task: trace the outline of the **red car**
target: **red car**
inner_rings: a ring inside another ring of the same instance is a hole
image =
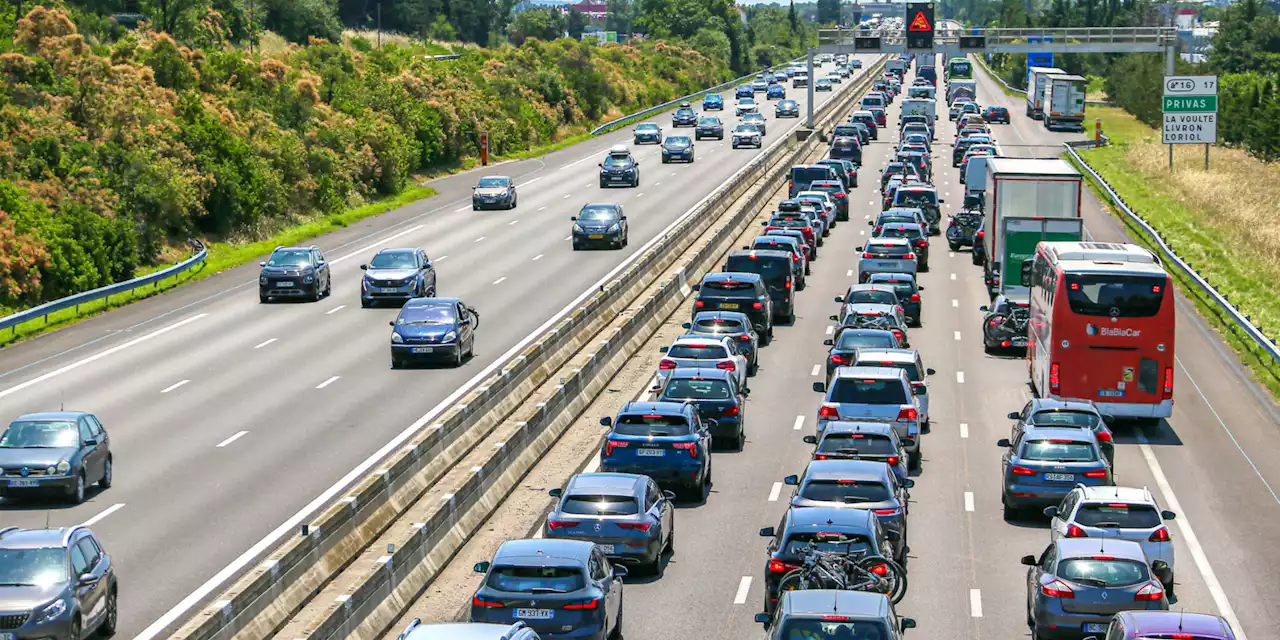
[[[877,126],[882,127],[887,127],[887,118],[885,110],[883,108],[873,107],[867,110],[871,111],[875,119]]]

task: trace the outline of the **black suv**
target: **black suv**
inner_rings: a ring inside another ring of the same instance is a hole
[[[795,295],[797,288],[791,252],[780,250],[751,250],[730,252],[723,267],[723,272],[740,273],[754,273],[762,278],[773,304],[774,318],[793,325],[795,319]]]
[[[329,263],[317,247],[281,247],[274,250],[268,260],[260,263],[259,292],[260,302],[265,303],[274,298],[301,298],[317,301],[331,293],[331,275]]]
[[[683,102],[676,110],[673,115],[672,123],[672,127],[695,126],[697,122],[697,114],[688,102]]]
[[[600,170],[600,188],[617,185],[635,187],[639,186],[639,172],[638,163],[628,150],[625,145],[617,145],[611,149],[603,162],[599,164]]]
[[[737,311],[745,314],[751,321],[764,346],[769,344],[773,336],[773,304],[764,280],[757,273],[712,273],[705,275],[701,283],[691,287],[697,294],[694,301],[693,314],[703,311]]]

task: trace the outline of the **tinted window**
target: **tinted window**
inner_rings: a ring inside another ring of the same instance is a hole
[[[734,334],[745,332],[743,324],[737,320],[717,319],[704,319],[696,321],[695,325],[700,332],[704,332]]]
[[[677,137],[673,136],[665,139],[664,144],[670,147],[682,147],[690,145],[692,140],[688,137]]]
[[[412,269],[417,267],[414,253],[404,252],[384,252],[376,255],[370,263],[371,267],[377,269]]]
[[[790,534],[782,548],[782,554],[793,557],[800,555],[812,544],[818,551],[862,555],[871,550],[871,544],[867,537],[856,533],[836,532],[796,532]]]
[[[803,619],[788,617],[778,638],[782,640],[841,640],[847,638],[855,640],[889,640],[890,637],[882,622],[861,620],[855,621],[831,621],[815,619]]]
[[[758,250],[774,250],[785,251],[793,253],[799,253],[799,248],[791,243],[785,243],[769,240],[758,239],[753,242],[752,248]]]
[[[736,272],[755,273],[762,275],[767,280],[775,280],[789,277],[792,272],[789,259],[767,258],[757,257],[753,259],[746,256],[731,256],[726,263],[726,271]]]
[[[1138,562],[1117,559],[1103,560],[1089,558],[1066,559],[1058,564],[1057,575],[1065,580],[1096,587],[1121,587],[1135,584],[1149,580],[1149,575],[1145,565]]]
[[[570,514],[595,515],[633,515],[639,513],[639,506],[634,498],[629,496],[607,495],[583,495],[578,494],[565,497],[561,505],[561,511]]]
[[[29,447],[46,448],[77,447],[80,442],[78,427],[76,422],[62,421],[21,421],[12,423],[0,439],[0,448],[25,448]]]
[[[67,581],[67,570],[65,562],[64,550],[60,548],[49,548],[19,549],[0,548],[0,586],[49,585]]]
[[[1025,443],[1021,457],[1027,460],[1042,461],[1071,462],[1089,462],[1097,460],[1096,452],[1090,443],[1058,440],[1035,440]]]
[[[711,125],[711,126],[719,124],[718,118],[714,116],[704,116],[699,119],[699,124],[702,125]]]
[[[891,499],[891,494],[888,488],[881,483],[869,481],[837,480],[812,480],[802,487],[799,493],[801,497],[811,500],[852,503],[867,502],[880,502]]]
[[[396,322],[401,324],[451,325],[456,321],[456,310],[453,304],[447,303],[408,307],[403,308]]]
[[[90,568],[96,567],[100,558],[100,551],[90,538],[84,538],[77,543],[77,547],[81,552],[86,560]]]
[[[854,304],[864,303],[894,305],[898,304],[898,297],[894,292],[879,290],[860,290],[854,292],[847,297],[846,302]]]
[[[604,206],[589,206],[583,208],[578,215],[579,220],[592,221],[608,221],[617,220],[620,214],[616,208]]]
[[[902,384],[897,379],[873,379],[839,378],[835,382],[830,394],[830,402],[846,404],[909,404],[910,400]]]
[[[1126,317],[1150,317],[1159,313],[1166,289],[1166,278],[1145,276],[1066,275],[1067,295],[1072,312],[1080,315]]]
[[[71,567],[74,575],[79,576],[89,572],[90,570],[90,564],[79,546],[72,546],[70,549]]]
[[[923,380],[919,369],[914,362],[895,362],[875,360],[873,355],[872,359],[860,358],[857,363],[860,366],[877,366],[900,369],[907,373],[908,379],[913,382],[918,382]]]
[[[828,435],[820,441],[817,451],[821,453],[840,453],[862,455],[894,455],[898,453],[895,449],[891,440],[886,436],[875,434],[836,433]]]
[[[667,386],[663,393],[664,398],[696,400],[725,400],[730,398],[730,389],[728,383],[722,380],[673,379]]]
[[[722,345],[675,344],[668,349],[667,356],[673,358],[696,359],[719,359],[728,357],[726,348]]]
[[[844,331],[836,341],[836,349],[849,349],[869,347],[897,348],[898,344],[893,335],[887,332],[882,333],[878,332]]]
[[[478,186],[480,188],[504,188],[509,185],[509,181],[507,178],[497,177],[488,177],[479,179]]]
[[[919,207],[932,206],[937,206],[937,201],[936,192],[931,191],[899,190],[896,195],[895,206]]]
[[[1098,414],[1082,411],[1041,411],[1034,414],[1031,419],[1031,424],[1040,425],[1092,428],[1098,426],[1099,420]]]
[[[911,249],[909,245],[890,244],[868,244],[865,248],[866,252],[879,257],[904,257],[911,253]]]
[[[922,237],[922,233],[920,227],[885,227],[880,234],[881,237],[901,238],[916,239]]]
[[[301,266],[310,264],[310,251],[306,249],[299,249],[297,250],[286,250],[274,252],[268,261],[267,266],[277,267],[292,266]]]
[[[747,282],[735,282],[713,281],[704,283],[702,287],[703,291],[709,294],[717,297],[736,298],[754,298],[756,293],[754,284]]]
[[[605,167],[614,168],[625,168],[631,166],[631,160],[629,156],[619,155],[611,155],[605,158],[604,165]]]
[[[489,587],[507,592],[540,593],[572,592],[584,588],[585,582],[581,569],[572,567],[526,567],[498,566],[491,570],[487,583]]]
[[[1137,528],[1144,529],[1158,527],[1161,523],[1160,515],[1153,506],[1145,504],[1103,503],[1087,503],[1081,505],[1076,514],[1075,519],[1079,524],[1086,526],[1104,526],[1126,528]]]
[[[619,435],[638,436],[671,436],[688,435],[692,432],[685,418],[681,416],[651,415],[638,415],[631,414],[620,417],[613,431]]]

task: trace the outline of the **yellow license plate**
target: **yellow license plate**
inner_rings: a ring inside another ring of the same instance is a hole
[[[723,303],[718,306],[723,309],[738,309],[739,305],[735,303]]]
[[[605,235],[601,234],[590,234],[588,239],[603,239]]]

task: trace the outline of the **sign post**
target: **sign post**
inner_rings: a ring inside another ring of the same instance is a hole
[[[906,15],[905,19],[906,31],[906,46],[908,50],[926,49],[932,51],[933,47],[934,25],[934,3],[913,3],[909,2],[906,6]]]
[[[489,138],[487,132],[482,132],[480,135],[481,157],[482,166],[487,166],[488,162],[489,142]]]
[[[1171,76],[1165,76],[1162,104],[1163,125],[1162,130],[1163,143],[1169,145],[1169,169],[1173,170],[1173,144],[1205,144],[1205,167],[1208,168],[1208,146],[1217,142],[1216,130],[1218,106],[1218,76]]]

